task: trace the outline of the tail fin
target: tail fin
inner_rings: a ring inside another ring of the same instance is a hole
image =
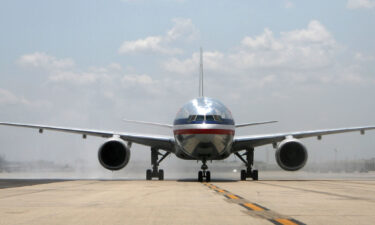
[[[203,97],[204,96],[203,87],[203,51],[201,46],[200,51],[200,72],[199,87],[199,97]]]

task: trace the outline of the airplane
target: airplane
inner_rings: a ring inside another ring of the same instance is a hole
[[[159,168],[160,163],[171,153],[184,160],[196,160],[202,162],[201,169],[198,173],[198,182],[211,181],[211,175],[206,162],[212,160],[222,160],[234,154],[245,164],[246,169],[241,170],[240,179],[245,180],[249,178],[258,181],[258,170],[253,169],[254,159],[254,148],[270,144],[276,149],[275,154],[277,164],[286,171],[296,171],[304,167],[308,158],[307,148],[299,139],[311,137],[317,137],[319,141],[325,135],[358,131],[362,134],[367,130],[375,129],[375,126],[368,126],[293,132],[259,135],[235,136],[236,128],[274,123],[278,121],[269,121],[240,124],[236,124],[230,111],[225,105],[218,100],[204,96],[203,89],[203,52],[200,48],[200,68],[199,97],[191,100],[180,108],[174,120],[173,125],[129,120],[124,121],[170,128],[174,131],[172,136],[164,136],[137,134],[121,132],[84,129],[41,125],[0,122],[0,125],[31,128],[37,128],[40,134],[47,130],[79,134],[85,139],[88,135],[106,138],[105,142],[98,149],[98,160],[104,168],[114,171],[122,169],[128,164],[130,157],[130,149],[133,143],[149,146],[151,150],[151,161],[152,169],[146,170],[146,180],[156,178],[164,180],[164,171]]]

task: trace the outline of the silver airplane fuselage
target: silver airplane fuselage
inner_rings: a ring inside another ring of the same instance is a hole
[[[174,136],[176,143],[176,156],[183,159],[210,160],[224,159],[229,156],[235,132],[235,124],[232,115],[228,108],[223,105],[220,101],[211,98],[201,97],[190,101],[179,110],[174,121],[173,128]]]

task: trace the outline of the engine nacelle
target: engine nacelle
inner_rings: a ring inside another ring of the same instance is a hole
[[[305,147],[299,140],[292,138],[288,138],[284,140],[279,144],[275,154],[276,160],[279,166],[283,169],[289,171],[295,171],[300,169],[304,167],[307,161],[308,155],[307,151]]]
[[[100,147],[98,153],[98,158],[101,165],[105,168],[109,170],[119,170],[123,168],[128,164],[130,157],[130,149],[129,149],[124,141],[118,138],[111,138]]]

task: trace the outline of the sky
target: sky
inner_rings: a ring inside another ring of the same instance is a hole
[[[244,135],[367,125],[375,125],[374,113],[375,109],[375,0],[337,0],[327,1],[267,0],[263,1],[247,0],[230,1],[162,0],[114,0],[18,1],[2,0],[0,6],[0,121],[32,123],[84,128],[171,135],[171,130],[124,123],[122,119],[138,120],[165,123],[172,123],[176,113],[183,104],[198,95],[199,47],[204,49],[205,95],[219,99],[230,108],[237,123],[276,120],[280,123],[236,130],[236,135]],[[47,160],[68,163],[85,161],[97,165],[97,151],[103,139],[91,137],[84,141],[78,135],[47,132],[43,135],[34,130],[0,127],[0,154],[10,160],[24,161],[31,160]],[[333,160],[335,148],[339,159],[358,159],[375,157],[375,132],[368,131],[365,136],[354,133],[323,137],[322,141],[311,139],[303,140],[309,150],[310,162]],[[149,150],[145,147],[133,145],[131,161],[149,160]],[[255,150],[256,159],[265,160],[266,152],[274,154],[270,145]],[[170,157],[170,162],[178,162],[176,158]]]

